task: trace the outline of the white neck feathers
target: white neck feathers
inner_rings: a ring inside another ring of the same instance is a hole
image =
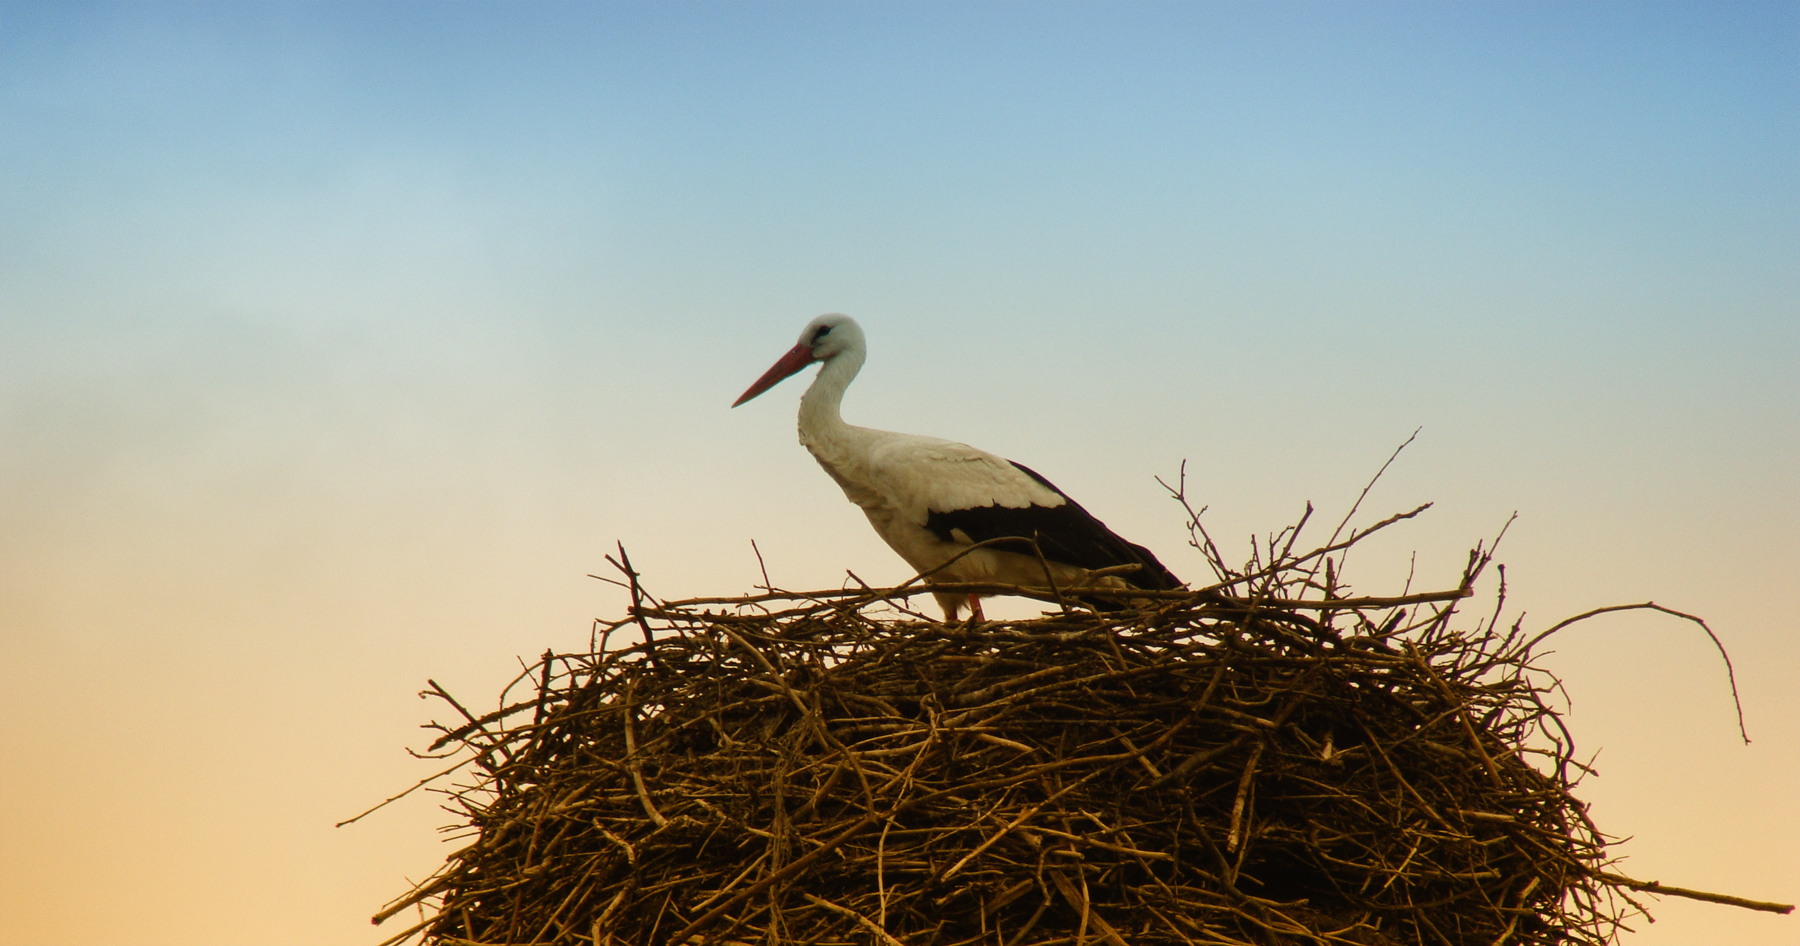
[[[860,370],[864,361],[864,352],[851,348],[839,352],[823,362],[819,373],[800,399],[798,422],[802,443],[810,445],[833,438],[833,434],[840,434],[846,426],[841,418],[840,407],[846,388]]]

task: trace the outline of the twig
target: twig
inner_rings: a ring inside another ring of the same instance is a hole
[[[1793,913],[1795,904],[1752,900],[1739,897],[1667,885],[1654,881],[1641,881],[1610,872],[1602,872],[1599,876],[1609,882],[1643,892],[1735,906],[1756,911],[1783,914]]]
[[[1523,651],[1528,654],[1544,639],[1573,624],[1606,613],[1631,610],[1651,610],[1690,621],[1700,626],[1718,650],[1725,665],[1742,740],[1747,746],[1751,741],[1745,726],[1742,707],[1735,681],[1735,673],[1727,650],[1715,632],[1700,617],[1661,606],[1650,601],[1637,604],[1608,606],[1593,609],[1563,620],[1532,638],[1524,645]]]
[[[624,710],[622,714],[626,754],[625,759],[637,797],[645,813],[658,829],[663,828],[668,824],[667,820],[660,812],[652,800],[644,782],[637,757],[638,751],[633,720],[633,687],[627,686]]]

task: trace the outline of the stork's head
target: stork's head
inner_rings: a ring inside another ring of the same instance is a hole
[[[850,350],[862,351],[865,338],[854,319],[842,314],[826,314],[812,320],[801,333],[798,344],[786,353],[733,403],[734,407],[754,398],[815,361],[825,361]]]

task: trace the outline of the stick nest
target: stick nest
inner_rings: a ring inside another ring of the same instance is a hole
[[[1071,605],[1038,619],[946,626],[905,609],[918,587],[659,602],[644,595],[626,561],[636,604],[584,653],[546,655],[514,684],[528,693],[478,718],[433,683],[433,691],[460,715],[433,748],[460,755],[473,781],[444,790],[470,844],[379,918],[419,904],[424,920],[391,942],[421,935],[426,943],[767,944],[1371,944],[1601,943],[1611,940],[1630,901],[1626,879],[1606,872],[1604,839],[1571,789],[1585,771],[1546,695],[1557,681],[1531,663],[1531,640],[1491,616],[1459,631],[1456,608],[1490,558],[1478,546],[1454,590],[1381,599],[1345,597],[1330,560],[1373,528],[1303,556],[1270,541],[1266,561],[1227,571],[1204,543],[1222,581],[1203,592],[1148,593],[1126,610],[1102,612]],[[607,646],[622,627],[636,643]],[[1035,596],[1075,601],[1070,589]]]

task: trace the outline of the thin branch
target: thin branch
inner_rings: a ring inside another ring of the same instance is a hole
[[[1728,652],[1719,637],[1701,617],[1675,610],[1648,601],[1636,604],[1607,606],[1593,609],[1563,620],[1532,638],[1524,646],[1523,651],[1529,653],[1542,641],[1565,628],[1579,622],[1602,614],[1633,610],[1651,610],[1693,622],[1703,630],[1712,642],[1724,662],[1742,740],[1747,746],[1751,742],[1745,724],[1742,706],[1735,680],[1734,669]]]

